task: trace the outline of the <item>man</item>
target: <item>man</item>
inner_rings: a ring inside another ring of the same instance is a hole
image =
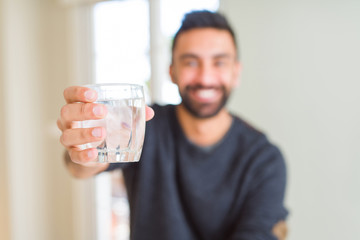
[[[172,60],[169,72],[173,82],[178,86],[182,101],[180,105],[153,106],[156,115],[152,121],[148,122],[142,156],[139,163],[128,163],[108,164],[90,163],[97,158],[97,149],[80,150],[77,145],[102,140],[106,134],[103,128],[82,129],[72,128],[72,121],[103,118],[106,114],[106,107],[93,103],[96,99],[96,93],[84,87],[70,87],[63,92],[67,103],[62,109],[58,125],[62,132],[61,142],[68,150],[66,161],[69,170],[75,177],[89,177],[106,170],[122,168],[128,193],[131,213],[131,239],[169,239],[173,240],[202,239],[283,239],[286,234],[286,226],[284,222],[287,212],[283,205],[286,177],[284,161],[278,149],[270,143],[265,136],[237,117],[229,113],[224,107],[231,91],[237,84],[241,67],[238,60],[236,43],[234,34],[223,15],[206,11],[187,13],[173,43]],[[147,108],[147,119],[149,120],[155,115],[151,108]]]

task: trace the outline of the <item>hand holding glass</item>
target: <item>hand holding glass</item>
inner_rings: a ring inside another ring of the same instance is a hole
[[[85,86],[98,92],[98,96],[96,103],[104,104],[106,106],[108,111],[107,116],[103,119],[82,121],[82,128],[89,128],[101,126],[106,129],[106,137],[104,141],[91,143],[83,145],[84,148],[97,148],[98,152],[97,162],[107,163],[130,162],[135,162],[139,161],[143,145],[145,130],[145,103],[143,90],[143,86],[132,84],[96,84],[92,85]]]

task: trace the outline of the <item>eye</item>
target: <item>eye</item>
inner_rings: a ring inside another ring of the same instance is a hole
[[[218,67],[221,67],[226,65],[226,62],[223,60],[219,60],[215,61],[214,65]]]
[[[196,67],[198,64],[196,60],[187,60],[186,62],[185,60],[185,65],[191,67]]]

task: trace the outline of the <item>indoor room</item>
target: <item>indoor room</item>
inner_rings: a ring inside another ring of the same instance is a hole
[[[71,176],[64,161],[65,149],[60,140],[62,134],[57,125],[61,110],[66,103],[63,94],[67,87],[106,83],[131,83],[143,86],[146,104],[176,105],[182,102],[178,87],[169,74],[174,36],[180,25],[185,13],[195,10],[206,10],[221,13],[227,18],[235,33],[241,67],[239,82],[232,92],[227,105],[227,109],[262,132],[283,153],[286,169],[286,186],[284,205],[288,212],[286,219],[286,240],[360,240],[360,126],[360,73],[358,69],[360,52],[360,0],[272,0],[102,0],[0,0],[0,226],[0,240],[130,240],[130,214],[128,198],[122,171],[103,172],[87,179],[78,179]]]

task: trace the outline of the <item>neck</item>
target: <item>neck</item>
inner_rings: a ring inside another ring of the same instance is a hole
[[[176,113],[180,124],[187,138],[192,142],[200,146],[210,146],[216,143],[222,139],[229,129],[232,122],[232,118],[230,114],[229,114],[224,107],[217,115],[209,118],[197,118],[192,115],[185,109],[183,105],[178,105],[176,108]]]

